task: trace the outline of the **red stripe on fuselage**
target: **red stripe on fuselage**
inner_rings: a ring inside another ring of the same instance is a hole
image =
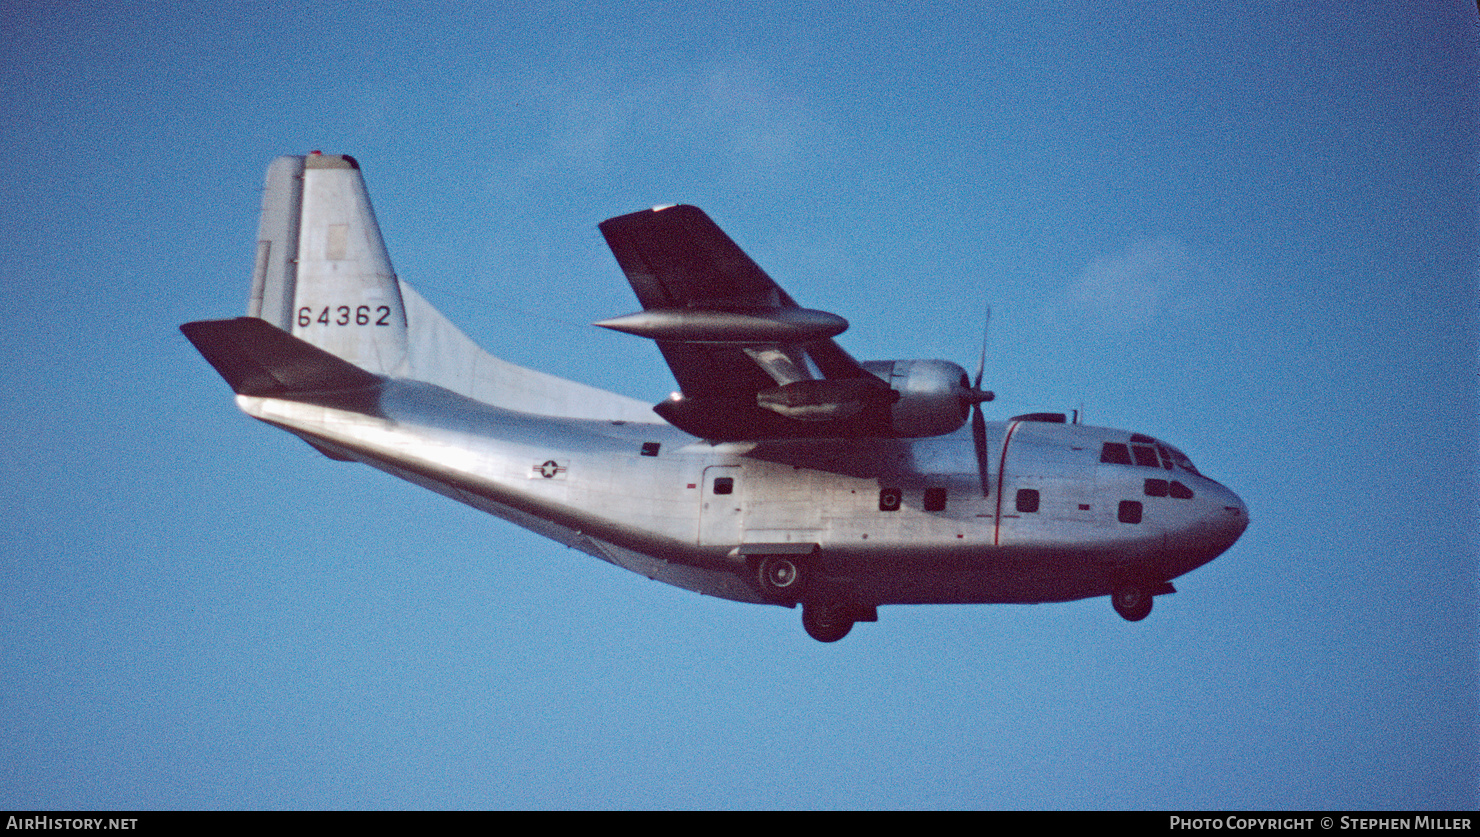
[[[1000,524],[1002,517],[1003,487],[1004,486],[1005,466],[1009,444],[1013,434],[1021,422],[1015,421],[1008,426],[1001,452],[998,471],[996,511],[994,517],[994,546],[1000,546]]]

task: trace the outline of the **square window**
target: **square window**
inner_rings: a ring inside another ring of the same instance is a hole
[[[1142,520],[1142,503],[1138,501],[1124,500],[1119,502],[1118,518],[1121,523],[1139,524]]]
[[[713,488],[713,494],[718,495],[728,495],[733,493],[734,485],[734,479],[730,477],[718,477],[714,479]]]
[[[1153,478],[1149,478],[1144,481],[1144,492],[1146,496],[1157,497],[1164,497],[1168,495],[1169,489],[1169,485],[1166,480]]]
[[[946,508],[948,495],[948,490],[944,487],[930,487],[926,489],[924,496],[924,509],[928,512],[937,512],[942,511]]]
[[[1038,511],[1040,502],[1039,490],[1029,489],[1019,489],[1016,494],[1016,511],[1024,513],[1034,513]]]
[[[658,456],[661,444],[657,442],[643,442],[641,450],[641,456],[654,457]]]

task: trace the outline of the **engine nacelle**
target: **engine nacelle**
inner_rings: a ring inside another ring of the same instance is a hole
[[[942,360],[865,361],[864,368],[884,381],[898,394],[899,398],[891,407],[891,424],[895,436],[906,438],[929,437],[953,432],[962,426],[968,418],[972,402],[970,381],[964,369],[955,363]]]
[[[910,439],[953,433],[967,421],[973,405],[994,399],[992,393],[973,388],[962,367],[944,360],[869,361],[861,365],[873,377],[803,379],[753,393],[709,394],[694,397],[678,394],[654,406],[654,411],[673,426],[700,438],[722,441],[776,439],[889,437]]]

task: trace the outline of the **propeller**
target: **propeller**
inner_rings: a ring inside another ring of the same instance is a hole
[[[963,404],[970,404],[972,411],[971,421],[983,497],[990,496],[990,474],[985,422],[981,404],[995,398],[994,392],[981,390],[981,386],[984,374],[987,334],[990,325],[991,309],[987,306],[981,351],[975,379],[970,389],[965,392],[962,397]]]

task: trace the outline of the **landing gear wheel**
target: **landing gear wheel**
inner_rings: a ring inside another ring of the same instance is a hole
[[[758,569],[759,582],[763,591],[774,596],[796,598],[800,594],[804,579],[801,565],[792,557],[784,556],[767,556],[760,561]]]
[[[804,628],[813,639],[826,643],[835,642],[846,636],[850,632],[855,621],[845,607],[835,604],[808,602],[803,605],[802,620]]]
[[[1112,604],[1117,613],[1129,622],[1141,621],[1150,614],[1153,604],[1153,598],[1146,585],[1134,583],[1128,583],[1116,587],[1112,593]]]

